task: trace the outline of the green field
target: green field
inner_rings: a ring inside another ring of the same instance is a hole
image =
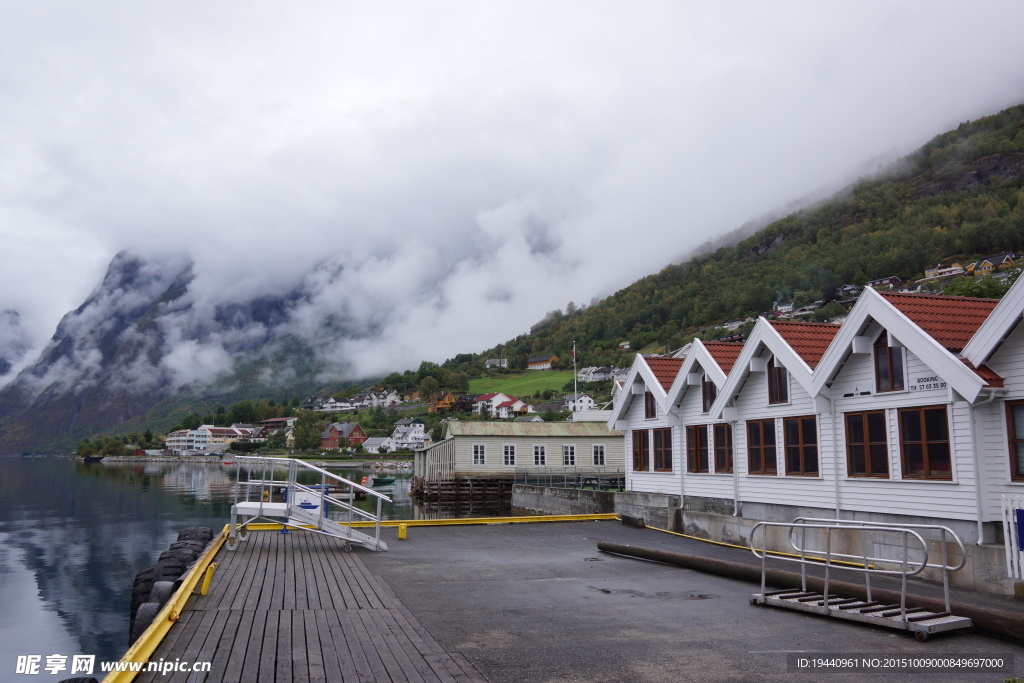
[[[541,370],[515,374],[499,375],[478,378],[470,380],[470,393],[479,394],[499,392],[513,395],[517,397],[528,396],[535,396],[546,390],[551,389],[561,393],[565,384],[573,380],[575,374],[570,370]]]

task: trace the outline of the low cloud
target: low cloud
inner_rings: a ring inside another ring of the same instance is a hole
[[[225,367],[239,353],[281,333],[296,334],[312,345],[329,374],[367,377],[492,346],[525,331],[548,310],[605,295],[684,256],[708,240],[794,199],[837,188],[880,160],[895,158],[957,124],[1024,100],[1024,49],[1018,35],[1024,7],[1016,1],[961,2],[710,4],[538,3],[365,6],[326,3],[300,8],[263,1],[210,5],[189,0],[162,8],[115,0],[57,2],[12,4],[0,11],[0,41],[19,58],[0,65],[0,144],[6,152],[0,160],[0,310],[17,312],[19,324],[0,321],[0,354],[34,359],[62,316],[86,299],[115,253],[129,248],[159,263],[187,252],[194,275],[184,297],[166,309],[163,365],[131,368],[131,381],[186,383]],[[263,296],[288,302],[279,315],[262,318],[246,307]],[[132,305],[132,291],[93,310]],[[78,324],[104,327],[89,311]]]

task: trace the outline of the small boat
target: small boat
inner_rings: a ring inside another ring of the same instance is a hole
[[[385,486],[390,485],[395,483],[396,478],[392,477],[383,477],[379,478],[375,477],[373,480],[372,487]]]
[[[104,459],[105,455],[86,455],[83,460],[87,463],[96,463],[100,462]]]

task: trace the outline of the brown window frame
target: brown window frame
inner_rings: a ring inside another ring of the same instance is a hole
[[[671,472],[673,463],[672,444],[672,427],[652,429],[653,472]]]
[[[657,418],[657,405],[652,392],[648,391],[645,391],[644,398],[644,415],[645,419],[653,419]]]
[[[788,371],[784,366],[775,364],[775,356],[773,355],[768,361],[766,374],[768,387],[768,403],[772,405],[789,404],[789,375]]]
[[[898,409],[898,418],[902,472],[905,479],[918,479],[952,481],[953,477],[953,458],[948,409],[946,405],[933,405]],[[927,433],[927,422],[925,418],[926,411],[939,411],[943,412],[946,435],[945,439],[932,438]],[[908,459],[907,452],[909,447],[919,443],[922,450],[922,456],[923,474],[908,473]],[[932,474],[932,450],[941,450],[943,444],[949,461],[949,474]],[[919,417],[918,427],[921,432],[921,441],[906,440],[904,432],[904,416],[917,413]]]
[[[686,427],[687,473],[706,473],[710,472],[709,452],[708,425],[691,425]]]
[[[717,397],[717,387],[713,381],[709,380],[706,372],[702,377],[701,389],[702,393],[702,413],[709,413],[713,404]]]
[[[890,463],[888,417],[885,410],[844,413],[844,419],[847,465],[847,473],[849,477],[864,478],[890,478]],[[880,447],[885,451],[885,467],[883,472],[875,472],[872,460],[872,451]],[[881,417],[882,423],[882,432],[884,440],[880,441],[871,439],[871,426],[868,421],[875,416]],[[864,472],[854,472],[854,458],[852,450],[859,447],[863,449]],[[851,423],[854,419],[861,422],[860,429],[864,440],[855,442],[851,441]]]
[[[645,429],[641,430],[633,430],[632,434],[633,448],[633,471],[638,472],[643,472],[650,471],[650,438],[648,430]]]
[[[1006,404],[1007,433],[1010,463],[1011,481],[1024,481],[1024,458],[1020,455],[1014,457],[1019,448],[1024,448],[1024,434],[1017,435],[1012,414],[1014,408],[1019,407],[1024,408],[1024,401],[1008,401]]]
[[[902,348],[889,346],[889,331],[883,331],[875,341],[873,347],[873,353],[876,391],[882,393],[906,390],[906,380],[904,362],[905,356]],[[894,370],[899,370],[898,387],[894,374]],[[884,383],[882,373],[883,367],[887,374]]]
[[[733,473],[733,435],[732,425],[728,423],[720,423],[713,426],[714,447],[713,445],[715,473]]]
[[[787,417],[783,419],[783,439],[785,474],[789,476],[796,476],[815,477],[820,476],[820,451],[818,447],[818,433],[816,415]],[[805,422],[813,422],[813,443],[806,442]],[[796,423],[797,435],[797,443],[790,442],[790,426]],[[812,457],[814,464],[813,470],[807,466]],[[793,455],[795,457],[796,467],[791,467]]]
[[[764,420],[750,420],[746,421],[747,433],[747,468],[748,474],[770,476],[777,476],[778,471],[777,458],[777,451],[778,443],[775,425],[775,419],[768,419]],[[753,445],[752,428],[757,428],[760,435],[759,444]],[[755,453],[756,451],[761,459],[761,467],[756,469],[752,466]],[[764,428],[770,424],[771,444],[766,443],[764,437],[769,432]]]

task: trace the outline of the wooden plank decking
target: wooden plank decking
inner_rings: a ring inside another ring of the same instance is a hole
[[[340,540],[299,530],[286,534],[253,531],[234,553],[222,548],[215,560],[219,564],[207,595],[191,597],[184,611],[149,661],[212,662],[210,673],[141,673],[135,681],[170,683],[185,681],[284,683],[315,681],[486,681],[464,656],[445,652],[383,581],[369,573],[355,552],[344,553]]]

